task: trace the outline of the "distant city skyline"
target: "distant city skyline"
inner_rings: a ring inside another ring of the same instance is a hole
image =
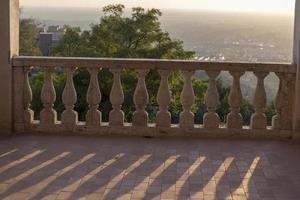
[[[235,11],[258,12],[292,13],[294,9],[295,0],[183,0],[163,0],[117,0],[119,1],[111,0],[50,0],[20,0],[21,6],[50,7],[102,7],[106,5],[114,3],[114,4],[119,3],[124,4],[127,8],[139,6],[148,8],[171,9],[203,9],[212,10]]]

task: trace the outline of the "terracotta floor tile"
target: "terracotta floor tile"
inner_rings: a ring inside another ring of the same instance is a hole
[[[1,156],[0,163],[0,199],[6,200],[31,199],[60,200],[67,199],[96,200],[100,199],[137,200],[157,200],[167,199],[178,200],[241,200],[245,199],[258,200],[284,199],[295,200],[300,196],[300,183],[300,144],[290,142],[233,140],[207,140],[192,138],[159,138],[147,139],[135,137],[94,137],[47,135],[23,135],[8,138],[0,137]],[[55,157],[66,152],[66,156]]]

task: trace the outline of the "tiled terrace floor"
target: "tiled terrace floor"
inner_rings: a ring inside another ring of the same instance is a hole
[[[300,144],[289,142],[226,140],[204,140],[192,138],[163,138],[149,139],[141,138],[111,137],[47,136],[28,135],[8,138],[0,137],[0,199],[31,199],[119,199],[123,200],[130,199],[233,199],[276,199],[281,200],[300,199]]]

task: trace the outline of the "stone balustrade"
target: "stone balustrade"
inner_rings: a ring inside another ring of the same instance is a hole
[[[188,136],[211,137],[256,138],[291,138],[293,133],[293,112],[295,89],[296,65],[288,64],[262,63],[201,62],[194,61],[161,60],[139,59],[112,59],[78,58],[28,57],[14,57],[13,62],[14,88],[14,126],[17,131],[70,133],[96,134],[103,135],[129,135],[152,136]],[[255,95],[253,101],[255,112],[252,116],[250,127],[243,126],[243,118],[240,112],[243,98],[241,90],[240,79],[247,72],[253,72],[257,79]],[[192,109],[196,95],[191,81],[197,70],[205,71],[209,79],[208,86],[205,96],[205,103],[207,110],[204,116],[203,125],[195,124]],[[86,101],[88,105],[88,111],[85,118],[86,122],[79,122],[77,113],[74,109],[77,99],[77,95],[73,80],[74,68],[85,68],[89,72],[90,80],[86,96]],[[125,123],[122,108],[125,99],[122,84],[121,75],[123,69],[135,69],[138,75],[138,81],[132,98],[135,106],[132,123]],[[180,115],[179,124],[171,124],[171,115],[169,111],[171,96],[168,82],[171,72],[176,70],[180,70],[184,79],[184,83],[180,101],[182,105],[182,111]],[[41,100],[44,107],[40,114],[38,121],[34,120],[34,113],[31,109],[32,93],[29,82],[28,74],[32,67],[40,67],[44,74],[44,80],[41,95]],[[219,96],[216,84],[217,78],[221,72],[229,72],[233,80],[228,100],[230,107],[230,112],[226,118],[226,122],[222,122],[216,111],[219,104]],[[110,95],[110,101],[112,105],[108,122],[103,122],[99,105],[101,101],[101,93],[99,85],[98,75],[103,68],[108,68],[113,76],[113,84]],[[159,90],[157,92],[157,102],[159,107],[154,124],[149,123],[148,114],[145,108],[150,100],[145,80],[150,70],[156,70],[161,77]],[[265,85],[265,78],[273,71],[278,77],[280,82],[278,92],[275,101],[276,114],[273,118],[272,126],[268,127],[265,112],[267,103]],[[61,116],[61,121],[57,121],[57,115],[53,107],[56,97],[53,81],[53,73],[56,66],[62,68],[66,76],[66,82],[62,97],[65,109]]]

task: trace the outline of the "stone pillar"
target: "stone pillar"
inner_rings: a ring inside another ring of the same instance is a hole
[[[145,69],[139,69],[141,70],[137,70],[138,76],[138,82],[134,94],[133,98],[136,110],[133,115],[133,126],[146,127],[148,126],[148,114],[146,110],[146,107],[149,102],[149,95],[147,89],[145,80],[147,75],[149,72],[149,70]]]
[[[226,126],[227,128],[238,129],[242,129],[243,127],[243,118],[240,112],[240,109],[242,105],[243,99],[242,91],[241,90],[240,82],[241,76],[245,73],[243,72],[232,72],[234,71],[230,72],[230,73],[233,78],[233,81],[232,86],[230,90],[230,94],[229,95],[228,100],[230,107],[230,112],[227,116],[227,121]]]
[[[88,69],[90,76],[90,80],[89,87],[87,93],[86,99],[89,106],[89,109],[86,115],[86,124],[89,125],[93,126],[97,126],[101,125],[102,119],[102,113],[97,109],[99,109],[99,105],[101,101],[102,97],[99,84],[98,75],[100,69],[96,68],[88,68]]]
[[[110,101],[112,105],[113,110],[110,111],[109,116],[109,125],[112,126],[123,126],[124,124],[124,113],[122,110],[122,105],[124,102],[124,92],[122,86],[121,78],[122,68],[117,68],[119,69],[113,69],[109,70],[113,73],[113,84],[110,95]]]
[[[266,111],[267,99],[265,87],[264,83],[266,76],[267,78],[268,73],[264,72],[254,72],[254,73],[257,78],[257,84],[255,93],[253,101],[253,104],[255,108],[255,113],[252,115],[251,120],[250,127],[253,129],[266,129],[267,127],[267,118],[265,113]]]
[[[216,78],[219,76],[220,72],[221,71],[206,71],[207,74],[209,78],[209,81],[208,88],[205,95],[205,104],[207,109],[207,113],[204,114],[203,123],[204,128],[212,129],[213,128],[219,128],[220,122],[220,118],[218,114],[216,112],[218,104],[220,103],[219,98],[219,94],[217,88]]]
[[[12,105],[13,100],[12,91],[12,73],[12,64],[11,60],[12,56],[18,55],[19,49],[19,0],[0,0],[0,46],[1,44],[0,53],[0,92],[1,96],[0,101],[0,134],[9,133],[12,131],[13,118]]]
[[[182,72],[184,79],[184,84],[183,89],[181,94],[180,99],[182,106],[183,110],[180,114],[179,126],[182,128],[194,128],[194,114],[192,111],[192,107],[195,101],[195,95],[192,83],[192,78],[195,73],[195,71],[182,71]]]
[[[298,65],[297,66],[296,83],[296,91],[295,96],[296,94],[295,100],[294,119],[293,121],[294,137],[299,138],[300,138],[300,0],[296,0],[295,11],[295,15],[294,34],[294,39],[293,58],[293,63]]]

